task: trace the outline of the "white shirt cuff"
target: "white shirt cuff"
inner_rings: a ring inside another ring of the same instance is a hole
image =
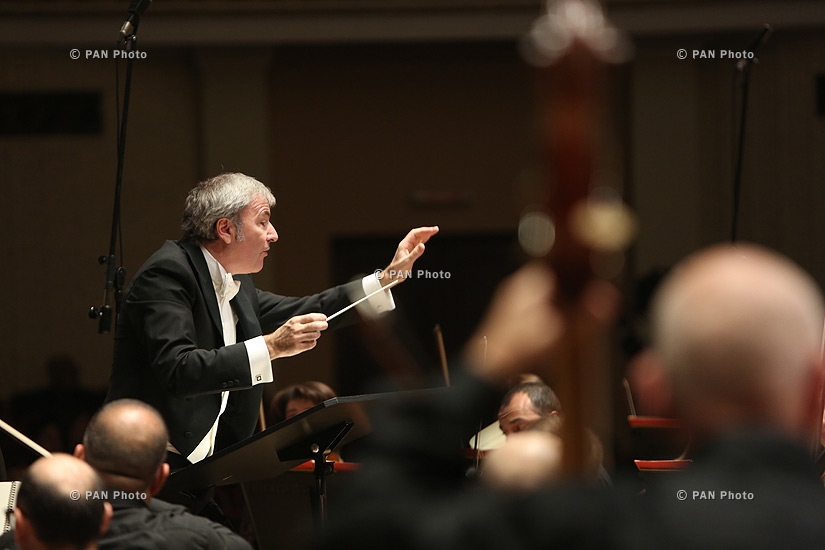
[[[391,290],[377,293],[358,306],[359,310],[373,316],[395,309],[395,305]],[[375,292],[382,288],[381,282],[375,274],[364,276],[361,282],[365,295]],[[368,304],[370,306],[361,308]]]
[[[272,367],[267,346],[262,335],[258,337],[244,341],[249,361],[252,384],[252,386],[263,383],[271,383],[274,379],[272,371]]]

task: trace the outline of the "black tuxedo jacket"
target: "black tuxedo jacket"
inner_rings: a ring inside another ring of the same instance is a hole
[[[241,284],[240,291],[230,303],[237,317],[237,344],[224,346],[218,301],[203,253],[198,246],[188,243],[167,241],[137,272],[125,296],[116,330],[113,365],[106,402],[122,398],[137,398],[157,408],[167,423],[171,443],[184,456],[188,456],[206,435],[219,414],[222,391],[231,390],[222,421],[231,433],[232,443],[248,437],[253,433],[262,393],[262,385],[253,385],[244,341],[274,331],[292,316],[313,312],[332,313],[349,304],[351,292],[355,298],[364,295],[359,280],[302,298],[280,296],[256,289],[249,275],[234,276]]]

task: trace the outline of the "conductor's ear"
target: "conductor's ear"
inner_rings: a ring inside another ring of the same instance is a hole
[[[220,218],[216,223],[216,232],[217,238],[226,244],[230,244],[235,239],[236,229],[235,224],[227,218]]]

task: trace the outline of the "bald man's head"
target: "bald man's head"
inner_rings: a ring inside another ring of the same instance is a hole
[[[700,432],[718,433],[738,428],[767,428],[800,436],[808,427],[812,394],[819,375],[821,341],[824,315],[822,297],[816,284],[803,270],[782,256],[754,246],[720,246],[693,255],[679,265],[660,289],[653,307],[654,346],[665,368],[679,413]]]
[[[90,465],[68,455],[57,454],[51,457],[39,459],[30,466],[23,478],[17,498],[16,507],[17,526],[15,535],[23,548],[41,546],[34,543],[34,538],[47,547],[84,548],[91,544],[107,528],[112,509],[99,495],[105,488],[101,479]]]
[[[147,486],[152,483],[165,459],[168,434],[164,421],[155,409],[140,400],[123,399],[107,403],[90,421],[83,437],[84,459],[107,479],[116,476],[138,480]]]

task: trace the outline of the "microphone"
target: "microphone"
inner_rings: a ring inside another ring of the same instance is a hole
[[[745,51],[749,52],[753,55],[740,60],[737,63],[737,70],[741,71],[751,62],[755,59],[755,54],[760,47],[765,44],[773,32],[773,27],[769,24],[765,24],[762,28],[759,33]]]
[[[152,1],[153,0],[132,0],[129,7],[127,17],[120,30],[120,39],[125,42],[127,40],[133,37],[136,32],[140,16],[142,16],[148,8]]]

